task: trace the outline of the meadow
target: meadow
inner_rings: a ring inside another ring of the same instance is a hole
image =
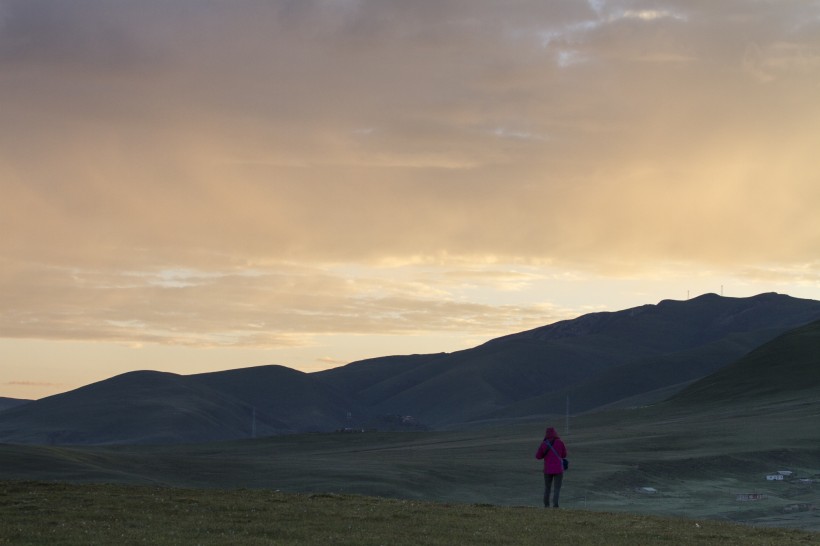
[[[0,485],[0,543],[17,544],[248,544],[450,545],[517,545],[540,544],[553,539],[565,544],[606,545],[611,546],[643,544],[772,545],[782,546],[820,544],[820,535],[794,530],[755,528],[721,522],[526,507],[502,507],[478,504],[447,504],[324,493],[314,494],[292,494],[266,490],[215,490],[113,485],[81,485],[28,482],[5,482]]]
[[[317,499],[363,510],[363,504],[381,502],[370,497],[382,497],[386,513],[408,506],[425,506],[431,512],[494,510],[540,510],[542,488],[541,463],[533,458],[546,422],[542,419],[491,424],[468,430],[413,432],[296,435],[200,445],[86,447],[0,446],[0,478],[17,484],[21,480],[41,480],[88,484],[113,483],[114,496],[131,496],[121,485],[140,486],[134,498],[148,499],[145,487],[184,488],[197,499],[222,498],[225,505],[256,503],[241,498],[274,499],[280,493],[306,507]],[[820,431],[815,425],[820,399],[804,396],[702,408],[700,412],[672,405],[592,414],[573,418],[564,436],[570,451],[571,467],[565,479],[561,505],[569,511],[587,515],[621,513],[625,521],[656,521],[643,516],[689,518],[689,524],[719,521],[820,532],[818,481],[820,477]],[[794,474],[782,482],[768,482],[765,475],[785,469]],[[737,501],[737,495],[754,493],[765,497],[755,501]],[[547,421],[565,429],[563,418],[557,416]],[[797,478],[814,479],[812,485],[799,482]],[[182,495],[164,489],[162,495]]]

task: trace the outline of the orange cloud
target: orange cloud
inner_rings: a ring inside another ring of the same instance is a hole
[[[626,274],[648,276],[670,263],[740,275],[808,267],[802,278],[816,279],[820,228],[820,174],[815,151],[820,118],[817,7],[804,2],[665,3],[665,8],[636,9],[631,2],[453,2],[269,2],[229,7],[198,2],[60,3],[27,0],[3,3],[0,37],[0,193],[0,326],[4,336],[228,346],[303,346],[322,333],[510,330],[566,315],[566,306],[536,300],[503,305],[538,282],[528,274],[502,274],[521,264],[606,279]],[[425,265],[436,271],[419,279],[410,264]],[[338,274],[346,266],[359,275]]]

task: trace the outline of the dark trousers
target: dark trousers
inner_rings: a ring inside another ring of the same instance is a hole
[[[543,501],[545,507],[550,507],[549,501],[551,489],[552,489],[554,483],[553,502],[553,507],[559,507],[559,499],[563,478],[563,474],[544,474],[545,488]]]

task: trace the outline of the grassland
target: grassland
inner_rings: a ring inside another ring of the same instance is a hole
[[[549,539],[568,545],[581,544],[613,546],[643,544],[756,545],[782,546],[820,544],[820,535],[785,529],[762,529],[719,522],[570,510],[464,504],[446,504],[334,494],[291,494],[267,490],[207,490],[141,486],[52,484],[31,482],[5,482],[0,485],[0,544],[242,544],[463,545],[514,545],[543,544]]]
[[[432,501],[451,504],[537,507],[541,501],[541,467],[533,456],[546,422],[542,421],[516,421],[473,430],[401,433],[319,434],[274,437],[238,442],[180,446],[127,446],[87,448],[0,445],[0,479],[123,484],[204,489],[213,491],[243,488],[287,493],[378,496],[406,502]],[[574,418],[566,438],[572,464],[564,483],[562,506],[575,510],[688,518],[701,522],[711,520],[820,531],[820,511],[806,508],[820,508],[820,430],[816,425],[820,398],[817,394],[704,408],[699,412],[671,405],[635,410],[622,410]],[[765,474],[780,470],[792,470],[792,477],[782,482],[767,482]],[[767,498],[751,502],[738,502],[737,493],[760,493]],[[815,478],[813,485],[797,483],[796,477]],[[656,489],[654,495],[639,492],[644,486]],[[550,420],[561,427],[564,419]]]

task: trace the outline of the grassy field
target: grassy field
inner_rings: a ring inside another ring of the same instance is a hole
[[[481,505],[538,507],[542,496],[541,463],[533,458],[546,422],[540,421],[506,423],[474,430],[400,433],[325,434],[274,437],[231,443],[179,446],[131,446],[80,448],[0,445],[0,479],[109,483],[218,490],[250,489],[263,496],[273,492],[331,494],[328,498],[354,503],[348,495],[379,496],[406,502],[432,501],[457,505]],[[574,418],[566,438],[572,465],[564,483],[561,506],[574,510],[687,518],[701,522],[712,520],[820,531],[820,430],[816,425],[820,398],[802,397],[798,399],[769,399],[764,403],[735,404],[730,408],[704,408],[699,414],[676,406],[610,412]],[[788,469],[794,474],[782,482],[768,482],[765,474]],[[760,493],[766,498],[749,502],[736,501],[737,494]],[[797,477],[815,479],[812,485],[799,483]],[[240,495],[211,491],[201,495]],[[641,493],[643,487],[655,488],[656,493]],[[563,418],[551,421],[563,429]]]
[[[446,504],[334,494],[291,494],[266,490],[215,490],[113,485],[78,485],[29,482],[5,482],[0,485],[0,544],[242,544],[463,545],[514,545],[543,544],[549,538],[562,543],[617,546],[641,544],[770,545],[778,546],[820,544],[820,535],[792,530],[755,528],[713,521],[589,512],[581,510],[561,510],[469,504]]]

